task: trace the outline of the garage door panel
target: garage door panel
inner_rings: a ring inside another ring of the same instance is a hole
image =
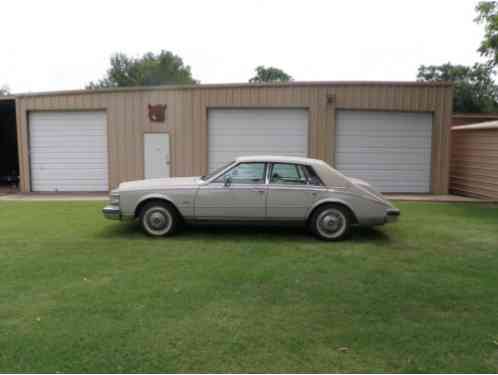
[[[81,161],[84,161],[89,159],[98,160],[105,160],[106,158],[102,155],[99,154],[100,149],[91,147],[86,148],[74,149],[64,147],[60,147],[60,152],[55,151],[52,147],[52,151],[44,150],[33,151],[31,154],[32,158],[34,155],[45,156],[48,158],[55,158],[59,161],[62,153],[66,159],[85,159]]]
[[[360,134],[353,136],[350,135],[346,136],[337,135],[341,138],[341,141],[337,148],[338,151],[345,150],[349,150],[353,147],[358,149],[363,147],[371,149],[380,148],[405,148],[407,147],[416,149],[425,148],[432,148],[426,138],[427,137],[399,137],[387,136],[367,137],[366,135],[358,133]]]
[[[408,126],[405,130],[405,134],[412,134],[410,135],[422,134],[423,135],[432,127],[425,124],[420,125],[416,122],[409,124],[399,122],[395,124],[387,126],[383,123],[373,124],[371,123],[367,125],[357,124],[353,124],[347,129],[341,129],[339,134],[358,134],[358,133],[375,135],[376,134],[383,134],[387,135],[392,134],[398,131],[400,126]],[[417,128],[409,127],[416,124]]]
[[[432,115],[428,113],[409,113],[339,110],[337,114],[336,153],[336,168],[348,176],[364,179],[383,192],[430,192],[430,186],[432,137]]]
[[[298,130],[292,129],[287,129],[284,127],[280,128],[271,128],[266,130],[262,129],[246,129],[251,131],[247,132],[247,136],[259,137],[264,136],[280,136],[283,132],[287,135],[301,136],[305,136],[308,134],[304,131],[299,129]],[[212,135],[224,137],[231,137],[235,135],[237,136],[240,135],[240,127],[247,126],[240,124],[235,125],[238,129],[232,129],[234,128],[226,129],[222,129],[212,130]],[[249,126],[254,127],[254,123],[253,125],[248,125]]]
[[[208,115],[208,137],[209,151],[208,162],[210,171],[240,156],[260,154],[267,154],[297,156],[308,156],[308,112],[304,109],[210,109]]]
[[[387,154],[381,151],[376,152],[356,153],[346,153],[338,154],[337,157],[336,162],[343,167],[342,163],[346,164],[371,165],[381,165],[387,163],[394,163],[406,165],[425,165],[430,162],[430,158],[427,154],[423,152],[411,153]]]
[[[269,133],[265,134],[264,133],[258,134],[251,134],[245,135],[241,138],[239,131],[233,135],[222,134],[224,135],[218,135],[214,134],[213,139],[210,145],[213,147],[220,146],[225,147],[228,143],[233,141],[234,136],[238,137],[236,145],[246,145],[252,147],[261,143],[260,142],[262,137],[270,137],[274,136],[279,137],[283,134],[281,133],[277,133],[273,134]],[[302,147],[303,143],[302,138],[306,138],[306,134],[296,134],[294,138],[294,134],[286,133],[286,137],[290,138],[286,142],[287,145],[291,145],[295,147]]]
[[[106,119],[105,112],[36,112],[30,113],[29,121],[30,139],[31,181],[33,191],[108,191],[108,164]]]
[[[78,183],[76,184],[60,184],[57,191],[62,192],[77,192],[81,191],[86,192],[94,192],[101,191],[101,183],[86,184],[82,184]],[[46,184],[40,184],[37,191],[42,192],[47,192],[52,191],[53,183],[48,183]]]

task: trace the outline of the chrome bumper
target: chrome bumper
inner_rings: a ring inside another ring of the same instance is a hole
[[[389,223],[397,221],[400,215],[400,210],[395,208],[391,208],[393,209],[388,209],[386,210],[385,223]]]
[[[107,206],[102,209],[102,210],[104,217],[108,219],[115,220],[121,220],[121,211],[119,207],[113,206]]]

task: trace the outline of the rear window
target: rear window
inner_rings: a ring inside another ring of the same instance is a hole
[[[315,171],[311,166],[306,166],[306,171],[309,183],[309,184],[314,185],[320,186],[324,184],[322,182],[321,180]]]

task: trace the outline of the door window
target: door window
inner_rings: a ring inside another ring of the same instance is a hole
[[[230,184],[265,184],[265,163],[240,163],[235,167],[230,170],[215,180],[215,182],[224,182],[228,179],[230,180]]]
[[[270,180],[270,183],[275,184],[284,184],[299,185],[303,185],[307,184],[307,178],[304,169],[301,165],[281,163],[275,163],[272,168]]]

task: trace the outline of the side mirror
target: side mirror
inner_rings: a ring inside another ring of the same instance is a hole
[[[224,177],[224,186],[226,187],[230,187],[230,186],[232,182],[232,180],[231,176],[228,175]]]

